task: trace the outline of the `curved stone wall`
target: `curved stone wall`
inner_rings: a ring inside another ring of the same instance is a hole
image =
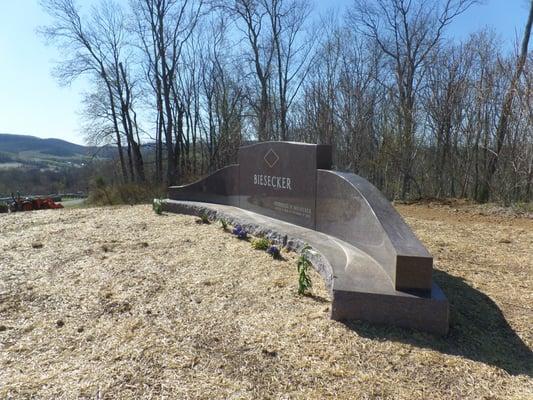
[[[410,290],[431,291],[432,257],[423,246],[390,203],[377,188],[358,175],[334,171],[318,170],[317,176],[316,221],[316,229],[345,241],[363,250],[377,261],[389,276],[396,290]]]
[[[239,150],[239,164],[225,167],[202,179],[189,185],[169,188],[169,199],[164,208],[168,210],[190,210],[180,201],[205,203],[207,208],[215,205],[230,206],[235,210],[218,208],[218,212],[241,215],[265,223],[259,216],[269,217],[285,230],[312,244],[332,264],[332,269],[322,268],[321,272],[331,286],[333,300],[331,316],[335,319],[354,318],[424,329],[424,324],[432,325],[427,330],[443,333],[448,329],[448,303],[442,292],[432,281],[432,257],[394,208],[378,189],[358,175],[330,170],[331,146],[284,142],[262,142]]]
[[[206,177],[187,185],[169,187],[169,198],[176,200],[184,200],[210,202],[213,203],[239,206],[239,165],[234,164],[229,166],[224,167],[214,172]]]

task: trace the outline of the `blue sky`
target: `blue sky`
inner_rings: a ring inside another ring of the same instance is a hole
[[[0,133],[28,134],[44,138],[55,137],[82,144],[83,138],[80,129],[79,112],[81,108],[81,93],[87,83],[80,81],[69,87],[61,87],[51,75],[54,61],[60,59],[58,52],[52,47],[46,46],[41,38],[36,33],[37,27],[48,23],[49,19],[41,9],[37,0],[0,0]],[[486,26],[491,27],[499,35],[508,49],[512,48],[517,39],[521,38],[527,16],[529,0],[485,0],[483,4],[473,7],[466,13],[457,18],[449,29],[448,36],[460,40],[469,34]],[[315,11],[319,12],[333,7],[341,10],[346,6],[351,4],[352,0],[315,0]],[[87,7],[93,0],[78,0],[79,4]]]

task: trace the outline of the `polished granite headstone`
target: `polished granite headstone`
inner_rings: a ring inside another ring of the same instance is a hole
[[[331,169],[331,146],[285,142],[265,142],[239,148],[238,158],[239,162],[240,202],[240,207],[252,211],[293,223],[302,226],[314,229],[316,224],[317,169]]]
[[[193,184],[169,188],[169,199],[163,203],[164,210],[193,213],[205,208],[239,223],[253,222],[268,228],[272,232],[305,241],[322,254],[327,261],[319,270],[330,290],[332,297],[331,318],[336,319],[359,319],[414,328],[436,333],[446,333],[448,328],[448,303],[443,293],[432,281],[432,257],[385,197],[369,182],[357,175],[331,170],[331,146],[288,142],[263,142],[239,148],[238,163],[221,169]]]

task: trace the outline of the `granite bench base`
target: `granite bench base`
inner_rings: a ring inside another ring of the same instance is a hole
[[[205,213],[211,219],[226,219],[231,225],[240,224],[253,235],[262,235],[279,244],[298,252],[307,244],[311,245],[310,259],[314,267],[323,278],[331,296],[331,318],[335,320],[361,320],[381,324],[386,324],[425,331],[431,333],[443,335],[448,332],[449,309],[448,302],[442,291],[436,284],[432,283],[430,292],[400,291],[396,289],[389,276],[380,266],[378,262],[364,251],[350,244],[330,235],[233,206],[213,203],[166,199],[162,202],[163,210],[167,212],[195,215]]]

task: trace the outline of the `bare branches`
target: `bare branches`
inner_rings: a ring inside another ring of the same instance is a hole
[[[82,13],[74,0],[43,0],[42,4],[54,22],[40,32],[66,54],[54,73],[66,85],[81,76],[89,76],[92,88],[85,97],[87,128],[94,140],[115,143],[124,152],[121,160],[123,180],[143,180],[146,157],[149,175],[158,183],[176,184],[236,161],[237,149],[243,138],[265,140],[300,140],[333,144],[335,163],[370,178],[391,197],[434,196],[467,196],[479,199],[484,184],[492,179],[499,184],[490,186],[492,199],[530,199],[533,173],[531,60],[525,36],[520,57],[510,58],[501,52],[501,45],[486,32],[476,33],[462,46],[442,39],[449,24],[478,1],[474,0],[356,0],[346,13],[343,25],[335,15],[317,25],[308,0],[129,0],[129,7],[107,0]]]
[[[416,153],[415,143],[416,123],[416,101],[419,88],[425,73],[425,65],[430,53],[435,49],[441,38],[445,27],[458,15],[474,4],[476,0],[447,0],[443,2],[434,1],[406,0],[377,0],[372,6],[362,0],[357,0],[354,9],[349,15],[349,20],[356,25],[363,34],[376,44],[389,59],[396,78],[396,85],[398,96],[398,128],[401,133],[401,167],[404,172],[401,197],[405,198],[410,189],[412,164]]]

